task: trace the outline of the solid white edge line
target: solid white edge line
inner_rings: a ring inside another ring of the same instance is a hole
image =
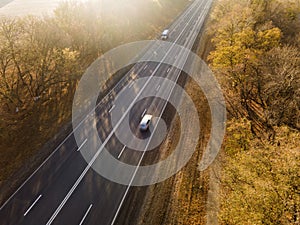
[[[39,195],[37,198],[26,211],[24,214],[24,218],[34,206],[37,202],[42,196],[43,195]]]
[[[126,146],[125,144],[118,156],[118,160],[120,158],[126,147]]]
[[[77,151],[81,151],[80,150],[84,145],[87,141],[87,139],[85,139],[83,143],[78,147]]]
[[[94,204],[90,204],[90,205],[87,210],[79,224],[80,225],[82,225],[86,217],[91,209],[93,205]]]

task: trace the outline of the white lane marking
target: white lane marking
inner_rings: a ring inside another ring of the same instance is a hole
[[[24,218],[34,206],[37,202],[42,196],[43,195],[39,195],[37,198],[31,205],[24,214]]]
[[[87,139],[85,139],[83,143],[78,147],[77,151],[81,151],[80,150],[84,145],[87,141]]]
[[[111,113],[111,112],[115,107],[115,105],[114,105],[110,108],[109,113]]]
[[[79,224],[80,225],[82,225],[86,217],[91,209],[93,205],[91,203],[87,210]]]
[[[126,147],[126,146],[125,144],[118,156],[118,160],[120,158]]]
[[[156,91],[158,91],[161,85],[158,85],[156,89]]]
[[[145,109],[142,114],[141,116],[142,118],[145,114],[147,110],[148,109]]]
[[[128,88],[130,89],[134,84],[133,80],[132,82],[129,86]]]
[[[171,68],[168,68],[167,72],[168,74]]]
[[[144,68],[144,71],[148,66],[147,64]]]

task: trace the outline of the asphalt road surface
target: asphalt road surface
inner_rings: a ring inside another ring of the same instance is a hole
[[[80,150],[93,138],[87,129],[82,144],[77,145],[72,132],[65,139],[42,164],[0,208],[0,224],[11,225],[24,224],[28,225],[55,224],[67,225],[86,224],[122,224],[122,221],[118,221],[118,217],[125,203],[131,185],[123,185],[112,182],[104,178],[94,171],[81,155]],[[98,130],[98,134],[102,141],[106,140],[106,147],[115,158],[123,162],[134,165],[149,164],[156,158],[153,153],[149,157],[145,151],[135,151],[122,144],[113,133],[110,116],[110,112],[115,109],[113,104],[114,96],[134,79],[131,75],[134,70],[138,77],[143,77],[151,79],[151,76],[164,77],[177,82],[182,71],[168,65],[152,62],[137,63],[112,90],[108,95],[101,100],[95,109],[97,117],[96,125]],[[189,49],[194,45],[198,34],[210,9],[212,0],[195,0],[186,9],[169,27],[170,31],[168,41],[181,45]],[[143,114],[148,113],[152,114],[156,117],[163,117],[166,110],[167,102],[159,98],[146,98],[142,101],[132,103],[132,97],[124,101],[124,107],[129,113],[131,131],[136,134],[137,138],[143,138],[149,140],[157,138],[155,133],[146,132],[142,134],[139,130],[138,125]],[[153,87],[150,82],[143,88],[129,85],[135,95],[151,93],[155,91],[171,95],[176,95],[168,84],[163,82]],[[167,51],[176,60],[181,60],[183,64],[187,57],[172,48]],[[144,55],[153,54],[160,49],[158,45],[152,45]],[[85,125],[96,122],[87,117],[80,123]],[[136,146],[142,149],[146,146]]]

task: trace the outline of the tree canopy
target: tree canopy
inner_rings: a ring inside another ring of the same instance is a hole
[[[212,15],[213,27],[215,31],[213,41],[215,48],[210,54],[209,59],[216,74],[220,76],[223,83],[229,104],[229,111],[234,115],[246,116],[252,121],[253,127],[258,133],[262,131],[273,132],[272,126],[284,124],[294,128],[300,130],[300,124],[298,119],[300,110],[300,100],[299,91],[300,87],[299,56],[299,30],[300,26],[299,21],[294,15],[300,15],[300,7],[293,8],[298,1],[282,2],[277,0],[267,1],[230,1],[224,0],[219,2]],[[289,31],[293,28],[293,32]]]
[[[211,22],[214,49],[208,57],[211,67],[219,79],[226,99],[229,118],[224,146],[223,168],[220,179],[221,183],[221,209],[219,214],[220,224],[238,224],[299,224],[300,218],[300,181],[299,176],[300,158],[300,50],[300,4],[299,0],[221,0],[216,3],[212,13]]]

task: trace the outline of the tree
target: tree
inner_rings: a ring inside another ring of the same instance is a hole
[[[9,111],[14,111],[16,107],[23,105],[23,100],[21,99],[22,93],[22,87],[24,86],[23,75],[19,64],[18,59],[20,52],[20,41],[19,41],[22,36],[21,27],[19,23],[15,20],[5,19],[0,20],[0,39],[1,43],[0,50],[1,54],[0,55],[0,72],[1,76],[0,83],[0,98],[4,100],[4,103]]]
[[[261,90],[261,97],[266,106],[264,111],[266,120],[273,126],[287,125],[295,129],[300,130],[300,57],[300,53],[297,48],[289,46],[284,46],[275,48],[268,52],[262,60],[263,67],[262,72],[264,75],[262,79]]]
[[[29,17],[22,20],[2,20],[0,26],[0,39],[2,44],[0,48],[1,55],[0,58],[0,73],[1,77],[0,82],[0,90],[1,100],[8,106],[7,110],[12,113],[16,107],[30,110],[33,103],[39,99],[46,100],[49,96],[49,90],[60,92],[59,90],[63,89],[62,84],[66,84],[71,82],[73,78],[69,74],[73,74],[76,68],[73,64],[77,58],[77,52],[65,47],[62,41],[61,34],[54,25],[52,26],[52,20],[42,20],[33,17]]]
[[[300,194],[299,190],[300,182],[299,178],[300,154],[299,147],[300,137],[298,132],[293,131],[286,127],[277,128],[278,135],[276,139],[277,144],[271,144],[268,142],[262,142],[256,139],[252,139],[250,143],[250,148],[246,151],[241,148],[234,154],[226,151],[226,156],[221,180],[222,182],[221,206],[220,219],[221,224],[241,224],[245,225],[249,224],[298,224],[300,220]],[[225,144],[227,147],[227,140]]]

